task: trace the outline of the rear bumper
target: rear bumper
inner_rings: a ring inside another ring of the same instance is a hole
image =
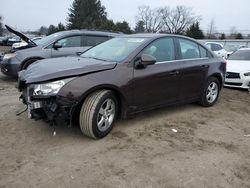
[[[11,58],[13,59],[5,59],[0,62],[0,66],[1,70],[2,73],[8,76],[17,77],[18,75],[19,70],[20,72],[20,66],[21,62],[17,59],[15,58]]]

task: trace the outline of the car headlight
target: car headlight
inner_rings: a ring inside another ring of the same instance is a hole
[[[16,55],[15,53],[8,53],[10,54],[5,54],[3,58],[3,60],[8,59],[14,58]]]
[[[51,82],[40,84],[38,84],[34,85],[34,89],[33,96],[52,96],[56,95],[63,86],[75,78],[67,78],[69,79],[65,79]]]
[[[250,72],[246,72],[248,73],[244,73],[244,76],[250,76]]]

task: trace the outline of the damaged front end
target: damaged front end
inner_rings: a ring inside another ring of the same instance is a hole
[[[56,94],[64,84],[59,88],[51,88],[57,91],[50,92],[48,87],[44,87],[56,82],[43,83],[41,84],[30,84],[26,85],[24,81],[19,81],[17,87],[22,93],[20,98],[25,105],[27,105],[28,114],[28,118],[38,120],[43,119],[51,125],[55,125],[64,124],[70,126],[72,125],[73,113],[78,103],[77,101],[71,99],[56,95]],[[69,82],[69,81],[73,79],[65,79],[65,84]]]

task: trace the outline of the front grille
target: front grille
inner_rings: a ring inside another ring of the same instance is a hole
[[[1,70],[4,74],[5,73],[8,72],[8,68],[6,64],[1,64],[3,63],[0,64]]]
[[[242,83],[237,83],[229,82],[225,82],[226,85],[238,86],[242,86]]]
[[[227,72],[226,74],[226,78],[235,78],[233,79],[237,78],[235,79],[240,78],[240,74],[238,73],[231,72]]]

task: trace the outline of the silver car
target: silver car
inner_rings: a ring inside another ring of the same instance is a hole
[[[38,60],[49,58],[53,58],[67,56],[74,56],[78,55],[82,53],[91,47],[95,46],[114,37],[121,35],[117,33],[105,32],[85,30],[76,30],[64,31],[53,34],[46,37],[40,40],[35,42],[33,41],[23,34],[6,25],[6,28],[11,32],[15,34],[28,44],[28,45],[15,49],[4,55],[3,59],[0,63],[0,67],[2,72],[6,75],[16,77],[18,76],[18,72],[26,68],[33,63]]]

